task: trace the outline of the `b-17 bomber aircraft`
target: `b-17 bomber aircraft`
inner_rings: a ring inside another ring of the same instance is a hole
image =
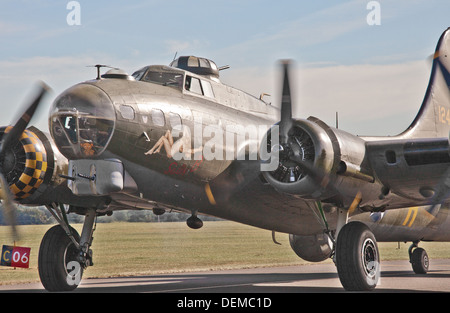
[[[429,269],[427,252],[418,246],[420,241],[450,241],[449,193],[450,183],[449,133],[450,127],[450,27],[440,36],[434,56],[429,84],[420,110],[412,124],[400,135],[389,137],[360,137],[328,125],[316,117],[293,118],[290,91],[290,62],[282,61],[283,76],[281,109],[239,90],[220,82],[220,68],[210,59],[182,55],[168,66],[158,65],[146,66],[130,75],[119,69],[103,70],[103,65],[97,65],[97,77],[69,88],[56,98],[49,112],[50,136],[27,124],[48,89],[44,84],[17,124],[1,129],[0,161],[3,209],[11,221],[13,234],[17,234],[14,219],[15,203],[32,206],[44,205],[59,223],[49,229],[42,240],[39,253],[38,268],[42,284],[49,291],[72,291],[79,285],[83,271],[93,265],[92,240],[96,216],[113,214],[115,210],[152,209],[156,215],[171,211],[192,213],[186,224],[193,229],[203,226],[199,214],[214,216],[289,235],[291,247],[299,257],[314,263],[333,258],[342,285],[347,290],[366,291],[376,287],[380,274],[380,256],[376,241],[412,242],[409,254],[414,272],[424,273]],[[67,214],[85,215],[81,235],[68,224]]]

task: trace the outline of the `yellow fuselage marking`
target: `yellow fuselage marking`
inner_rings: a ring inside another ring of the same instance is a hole
[[[212,205],[216,205],[216,202],[211,190],[209,183],[208,182],[205,186],[205,190],[207,197],[209,201]]]
[[[408,209],[408,213],[402,225],[405,227],[409,220],[408,228],[409,227],[411,227],[414,222],[418,212],[418,207],[412,207]],[[412,212],[414,212],[412,216],[412,218],[411,216]],[[410,218],[411,217],[411,220]]]

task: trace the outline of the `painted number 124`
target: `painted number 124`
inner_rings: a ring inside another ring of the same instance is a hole
[[[438,106],[439,112],[439,122],[441,123],[450,125],[450,109],[447,108],[443,106]]]

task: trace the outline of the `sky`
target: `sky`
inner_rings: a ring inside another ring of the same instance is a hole
[[[294,99],[294,117],[305,118],[312,115],[333,126],[338,111],[340,128],[357,135],[396,135],[408,127],[420,108],[428,83],[431,67],[430,58],[443,31],[450,26],[450,0],[351,0],[347,1],[327,0],[318,1],[218,0],[181,1],[175,0],[130,1],[116,0],[0,0],[0,125],[14,124],[34,90],[37,81],[42,80],[52,88],[51,94],[46,97],[31,123],[48,132],[48,113],[52,103],[58,94],[76,83],[95,78],[97,69],[88,66],[96,64],[105,64],[123,69],[130,74],[141,67],[152,64],[169,64],[176,55],[194,55],[212,59],[218,66],[229,65],[230,69],[221,72],[222,82],[257,96],[264,92],[271,94],[269,101],[279,107],[281,82],[279,59],[290,59],[294,61],[291,86]]]

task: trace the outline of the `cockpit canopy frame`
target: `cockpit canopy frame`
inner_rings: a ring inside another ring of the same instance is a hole
[[[179,90],[182,90],[184,77],[184,72],[167,66],[159,65],[152,65],[141,68],[131,75],[138,81],[147,82],[156,84],[164,86],[172,87]]]

